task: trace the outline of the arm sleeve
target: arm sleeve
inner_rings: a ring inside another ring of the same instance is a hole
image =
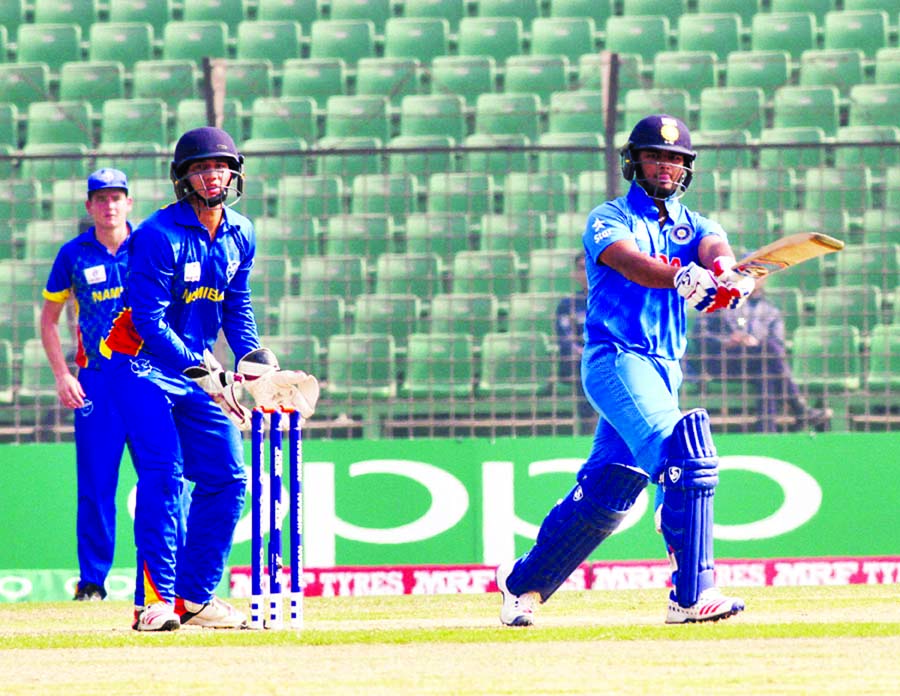
[[[127,286],[133,324],[143,340],[145,350],[158,358],[165,364],[180,372],[190,366],[199,364],[201,356],[191,351],[167,322],[166,312],[172,300],[171,294],[176,265],[176,250],[160,231],[153,227],[147,227],[133,235]]]

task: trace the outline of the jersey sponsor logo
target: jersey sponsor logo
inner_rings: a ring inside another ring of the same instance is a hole
[[[688,225],[677,225],[670,231],[669,236],[672,241],[679,244],[685,244],[692,240],[694,236],[694,230]]]
[[[119,286],[120,287],[109,288],[99,291],[92,291],[91,298],[94,303],[108,300],[117,299],[120,297],[123,291],[123,287]]]
[[[204,299],[216,302],[222,302],[224,299],[224,292],[212,287],[201,287],[191,291],[185,290],[182,297],[183,301],[187,304],[199,300]]]
[[[106,267],[103,265],[96,266],[85,268],[83,272],[86,282],[91,285],[105,282],[107,280]]]
[[[599,218],[595,218],[591,223],[591,228],[595,234],[594,233],[593,239],[594,243],[598,243],[602,240],[610,236],[611,232],[610,230],[605,229],[605,223]]]
[[[84,405],[79,410],[80,414],[85,417],[90,416],[94,409],[94,403],[89,399],[84,399]]]
[[[195,282],[200,280],[201,274],[201,266],[199,261],[192,262],[186,262],[184,269],[184,282]]]
[[[237,271],[240,265],[239,261],[230,261],[226,268],[226,280],[230,283]]]
[[[668,477],[672,484],[676,484],[680,480],[682,472],[681,467],[672,466],[668,468]]]

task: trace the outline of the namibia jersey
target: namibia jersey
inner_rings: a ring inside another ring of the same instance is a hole
[[[131,237],[125,308],[117,318],[103,346],[104,354],[115,352],[148,358],[152,363],[179,372],[199,363],[204,349],[212,350],[221,327],[235,355],[242,356],[259,346],[257,331],[250,299],[249,276],[255,250],[255,235],[252,224],[247,218],[227,207],[213,241],[188,201],[184,200],[160,209],[140,224]]]
[[[55,258],[43,295],[46,300],[63,304],[70,296],[74,296],[78,327],[76,363],[79,367],[86,367],[98,358],[100,342],[110,329],[111,321],[121,310],[124,279],[127,265],[127,242],[122,244],[114,256],[96,239],[95,228],[91,228],[63,245]]]

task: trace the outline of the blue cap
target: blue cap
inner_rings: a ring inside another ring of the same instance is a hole
[[[128,193],[128,183],[126,175],[122,172],[116,169],[110,168],[102,168],[92,173],[88,178],[87,185],[88,195],[96,191],[110,188],[121,189]]]

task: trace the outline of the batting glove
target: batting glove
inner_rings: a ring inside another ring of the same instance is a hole
[[[249,410],[240,403],[242,375],[229,371],[225,371],[212,353],[207,348],[203,354],[203,364],[199,366],[192,366],[184,370],[183,374],[194,382],[207,393],[237,427],[242,430],[249,430],[251,426],[251,415]]]

